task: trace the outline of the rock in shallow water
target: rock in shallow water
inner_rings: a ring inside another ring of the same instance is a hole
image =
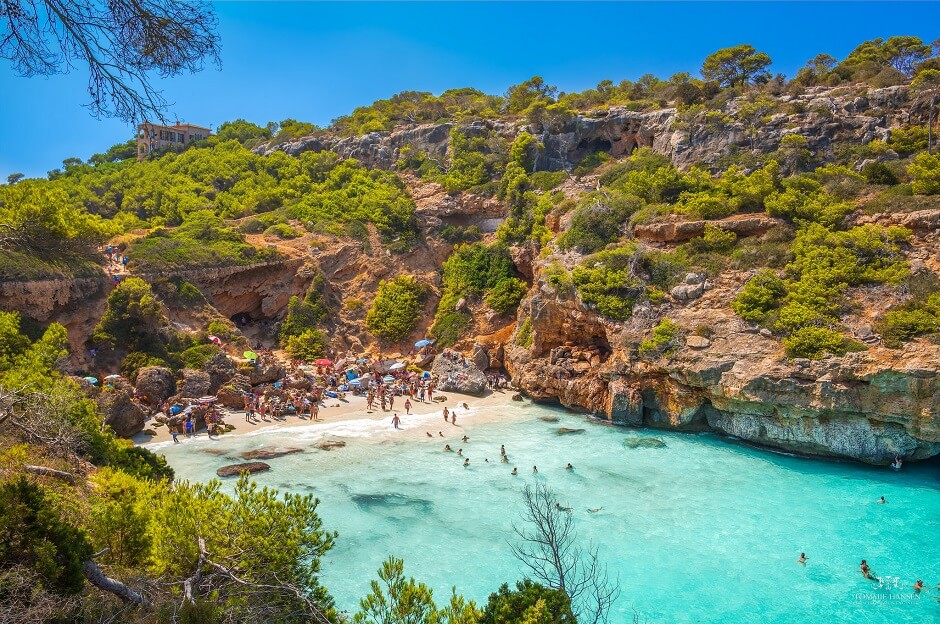
[[[271,459],[294,453],[304,452],[302,448],[288,447],[286,448],[263,448],[239,453],[239,457],[248,460],[260,460]]]
[[[637,437],[635,438],[627,438],[624,442],[624,446],[631,449],[642,448],[662,448],[667,446],[662,440],[656,438],[642,437]]]
[[[558,417],[550,416],[542,416],[538,419],[545,422],[555,423],[560,421]]]
[[[561,427],[555,432],[559,435],[578,434],[583,433],[586,429],[580,429]]]
[[[313,445],[320,450],[329,451],[347,446],[345,442],[341,440],[323,440]]]
[[[240,475],[243,471],[249,474],[270,470],[270,465],[263,462],[247,462],[223,466],[217,470],[217,475],[221,477],[236,476]]]

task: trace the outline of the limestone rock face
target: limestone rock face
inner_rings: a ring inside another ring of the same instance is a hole
[[[225,353],[219,352],[207,360],[201,369],[209,375],[209,383],[208,394],[215,394],[222,385],[226,383],[234,377],[236,373],[236,369],[233,363]]]
[[[216,395],[223,406],[235,409],[242,409],[244,406],[244,396],[251,391],[251,385],[247,376],[237,374],[218,390]]]
[[[272,383],[284,377],[285,371],[279,364],[271,362],[262,366],[252,367],[248,372],[249,385],[253,386],[265,383]]]
[[[712,430],[771,447],[815,455],[846,458],[874,464],[888,464],[896,456],[917,460],[940,454],[940,348],[928,340],[917,340],[896,351],[882,347],[869,321],[858,323],[854,333],[868,345],[868,350],[816,361],[786,358],[779,339],[734,315],[728,304],[751,273],[731,271],[710,278],[697,299],[636,308],[630,320],[615,322],[602,318],[572,295],[561,294],[541,281],[541,269],[557,259],[548,258],[535,264],[536,283],[520,305],[516,328],[528,321],[531,343],[522,347],[513,336],[505,342],[505,365],[515,384],[535,400],[557,402],[569,407],[583,409],[620,424],[690,431]],[[687,332],[686,342],[675,354],[651,359],[638,355],[638,347],[663,316],[672,319]],[[686,276],[681,286],[704,286],[700,276]],[[709,329],[707,339],[692,332],[701,327]],[[929,257],[924,264],[937,265]]]
[[[193,398],[198,398],[208,394],[211,382],[210,375],[205,372],[192,369],[183,369],[181,373],[182,377],[178,384],[177,394],[182,397]]]
[[[438,390],[446,392],[455,392],[477,396],[482,396],[486,391],[487,385],[485,376],[482,372],[474,363],[451,351],[446,351],[435,358],[431,371],[438,379]],[[457,361],[451,358],[456,355]]]
[[[149,366],[139,370],[136,380],[136,388],[138,396],[149,405],[158,406],[175,393],[176,381],[171,370],[165,367]]]
[[[119,437],[130,437],[143,430],[147,414],[146,410],[133,399],[132,390],[128,387],[121,387],[112,389],[102,393],[98,400],[99,409],[104,416],[104,423],[110,427]]]

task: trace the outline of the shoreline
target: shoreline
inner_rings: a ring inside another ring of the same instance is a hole
[[[412,439],[426,439],[428,431],[437,439],[444,440],[459,439],[464,433],[463,422],[483,423],[503,419],[491,409],[509,404],[515,391],[507,389],[489,392],[481,397],[452,392],[440,393],[447,401],[421,402],[413,399],[411,413],[407,416],[403,407],[405,397],[396,397],[395,410],[366,409],[366,396],[347,395],[346,400],[328,399],[321,406],[317,420],[292,415],[277,419],[245,421],[243,410],[220,408],[226,423],[234,428],[230,431],[210,438],[205,428],[190,436],[178,434],[178,444],[197,442],[221,442],[228,438],[241,438],[294,430],[301,436],[348,438],[374,438],[378,440],[401,436]],[[145,424],[145,430],[130,438],[134,444],[155,451],[175,444],[167,426],[153,427],[152,419]],[[456,414],[458,424],[444,423],[443,418],[444,407]],[[396,413],[401,421],[399,429],[395,429],[390,422]],[[156,431],[157,435],[146,435],[147,428]],[[526,401],[516,405],[524,405],[532,401]]]

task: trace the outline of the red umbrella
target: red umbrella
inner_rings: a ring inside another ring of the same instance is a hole
[[[319,359],[314,362],[317,366],[319,366],[328,367],[333,365],[333,361],[326,359]]]

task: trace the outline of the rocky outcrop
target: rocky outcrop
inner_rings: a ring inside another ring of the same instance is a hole
[[[682,219],[675,215],[671,215],[668,219],[647,224],[635,225],[633,232],[635,238],[644,242],[659,243],[663,242],[674,243],[684,242],[703,235],[707,224],[735,233],[739,238],[762,235],[773,227],[784,224],[782,220],[762,214],[742,214],[732,216],[725,219],[711,221],[697,220],[690,221]]]
[[[192,398],[199,398],[207,395],[209,391],[211,381],[208,373],[192,369],[183,369],[181,372],[181,378],[178,384],[177,394],[181,397]]]
[[[767,153],[777,150],[783,138],[792,133],[807,139],[808,148],[824,160],[832,158],[834,142],[865,144],[875,139],[886,140],[893,124],[907,123],[911,113],[903,108],[908,104],[907,86],[880,89],[812,87],[798,94],[777,95],[775,106],[756,124],[739,120],[736,113],[746,101],[744,97],[731,100],[722,111],[703,111],[690,117],[671,108],[640,112],[617,107],[578,114],[565,121],[546,125],[530,124],[526,121],[480,120],[458,125],[459,130],[469,136],[497,136],[510,142],[519,132],[526,131],[536,135],[542,145],[535,161],[536,170],[567,170],[590,154],[603,151],[616,157],[628,155],[638,148],[647,147],[670,158],[680,168],[713,163],[727,154],[743,149]],[[345,158],[356,158],[368,166],[385,169],[395,169],[402,148],[406,147],[438,159],[447,158],[452,122],[402,128],[387,132],[374,132],[358,137],[343,137],[327,133],[259,149],[263,154],[279,150],[295,156],[307,151],[333,151]]]
[[[165,367],[149,366],[139,370],[135,385],[137,393],[141,400],[152,406],[159,406],[176,392],[176,380],[171,370]]]
[[[438,380],[438,390],[446,392],[455,392],[477,396],[481,396],[486,392],[487,386],[486,378],[480,369],[471,361],[452,351],[446,351],[436,357],[432,366],[431,372]]]
[[[712,430],[759,444],[805,454],[848,458],[884,466],[897,456],[918,461],[940,453],[940,346],[925,340],[910,343],[902,350],[891,350],[874,343],[868,350],[816,361],[787,359],[778,340],[768,331],[762,331],[734,315],[727,304],[748,275],[731,272],[715,278],[715,284],[693,300],[636,307],[632,319],[617,324],[598,317],[575,298],[564,298],[539,281],[521,305],[517,326],[528,316],[532,346],[524,347],[511,340],[506,343],[506,365],[515,383],[533,398],[582,409],[619,424],[691,431]],[[664,315],[676,321],[687,333],[684,345],[671,357],[640,356],[637,347]]]
[[[209,375],[209,379],[208,394],[215,394],[223,385],[231,380],[236,375],[236,369],[234,364],[228,356],[223,352],[219,352],[207,360],[201,370]]]
[[[216,472],[218,476],[223,477],[238,476],[244,473],[252,474],[265,471],[270,470],[270,465],[264,462],[248,462],[224,466],[219,468]]]
[[[263,448],[239,453],[240,458],[248,460],[264,460],[276,458],[291,454],[304,452],[302,448],[287,447],[285,448]]]
[[[133,398],[133,392],[131,387],[117,387],[103,391],[98,400],[99,412],[104,416],[104,424],[108,426],[120,437],[130,437],[143,430],[147,415],[147,411],[137,402]]]
[[[216,395],[220,402],[223,406],[235,409],[242,409],[245,405],[244,400],[246,395],[250,394],[252,388],[248,377],[241,374],[237,374],[218,390]]]

